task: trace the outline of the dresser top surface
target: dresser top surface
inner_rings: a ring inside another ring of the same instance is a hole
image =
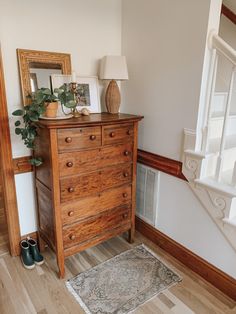
[[[132,122],[136,121],[140,121],[143,117],[143,116],[119,113],[120,114],[98,113],[96,114],[91,114],[88,116],[81,116],[74,118],[59,120],[45,120],[41,119],[37,124],[42,127],[55,129],[53,128],[69,128],[85,126],[99,125],[110,124],[115,124]]]

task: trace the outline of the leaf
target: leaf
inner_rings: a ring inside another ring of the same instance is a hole
[[[55,88],[54,91],[54,93],[61,94],[65,91],[64,90],[60,88]]]
[[[15,123],[16,128],[17,127],[20,126],[21,122],[22,121],[17,120]]]
[[[69,100],[71,101],[66,102],[65,106],[68,108],[75,108],[77,104],[76,103],[74,100]]]
[[[42,158],[38,157],[39,158],[31,158],[29,161],[31,165],[35,166],[39,166],[43,163]]]
[[[20,128],[16,128],[15,130],[15,134],[18,135],[22,134],[21,133],[21,130],[23,129]]]
[[[12,114],[12,115],[17,116],[21,116],[25,113],[24,112],[22,109],[19,109],[15,110]]]

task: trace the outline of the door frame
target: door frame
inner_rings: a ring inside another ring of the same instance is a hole
[[[20,249],[19,243],[20,241],[20,230],[18,212],[15,183],[14,176],[14,168],[12,156],[11,140],[10,136],[9,121],[7,106],[6,91],[5,87],[4,74],[2,54],[0,44],[0,152],[1,156],[0,160],[1,166],[2,183],[4,199],[6,222],[7,222],[9,243],[9,250],[11,255],[14,256],[19,255]]]

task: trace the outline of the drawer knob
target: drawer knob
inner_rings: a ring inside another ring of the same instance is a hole
[[[66,137],[65,140],[66,143],[71,143],[72,142],[72,138],[70,137]]]
[[[69,167],[73,167],[73,162],[67,162],[66,166],[67,164],[67,167],[71,168]]]
[[[111,132],[110,135],[110,137],[115,137],[115,132]]]
[[[74,188],[73,187],[69,187],[68,190],[69,194],[70,193],[74,192]]]
[[[124,194],[123,192],[123,197],[126,198],[127,198],[128,194],[125,192]]]
[[[90,137],[90,141],[91,139],[92,141],[96,139],[96,136],[95,135],[91,135]]]
[[[124,177],[128,177],[128,172],[124,172],[123,175]]]
[[[129,151],[125,150],[127,151],[124,151],[124,155],[127,156],[129,155]]]
[[[74,211],[69,211],[68,214],[69,217],[72,217],[74,215]]]
[[[131,135],[131,130],[127,130],[127,135]]]
[[[124,215],[123,213],[123,217],[125,220],[128,216],[128,214],[126,212]]]
[[[70,240],[75,240],[75,235],[71,235],[69,236]]]

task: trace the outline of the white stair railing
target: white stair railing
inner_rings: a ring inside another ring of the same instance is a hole
[[[216,171],[215,175],[215,179],[218,181],[220,180],[221,172],[223,161],[223,153],[225,148],[226,140],[226,135],[228,124],[229,117],[230,111],[230,107],[232,96],[233,88],[235,73],[235,67],[233,67],[231,75],[229,91],[227,99],[225,113],[223,121],[223,125],[221,141],[220,146],[219,155],[217,161]]]
[[[206,113],[203,127],[202,144],[202,151],[205,155],[208,151],[209,141],[209,131],[212,113],[215,90],[217,75],[218,57],[220,56],[226,59],[231,63],[232,67],[229,89],[227,95],[227,101],[226,106],[224,111],[223,124],[222,132],[220,142],[220,147],[218,151],[218,156],[216,166],[215,176],[215,180],[219,181],[221,177],[224,154],[228,124],[229,117],[230,113],[230,108],[232,97],[236,68],[236,51],[228,44],[213,31],[209,37],[209,45],[212,50],[212,56],[209,74],[208,85],[208,89],[206,99]],[[235,185],[236,177],[236,171],[235,169],[232,179],[232,184]]]

